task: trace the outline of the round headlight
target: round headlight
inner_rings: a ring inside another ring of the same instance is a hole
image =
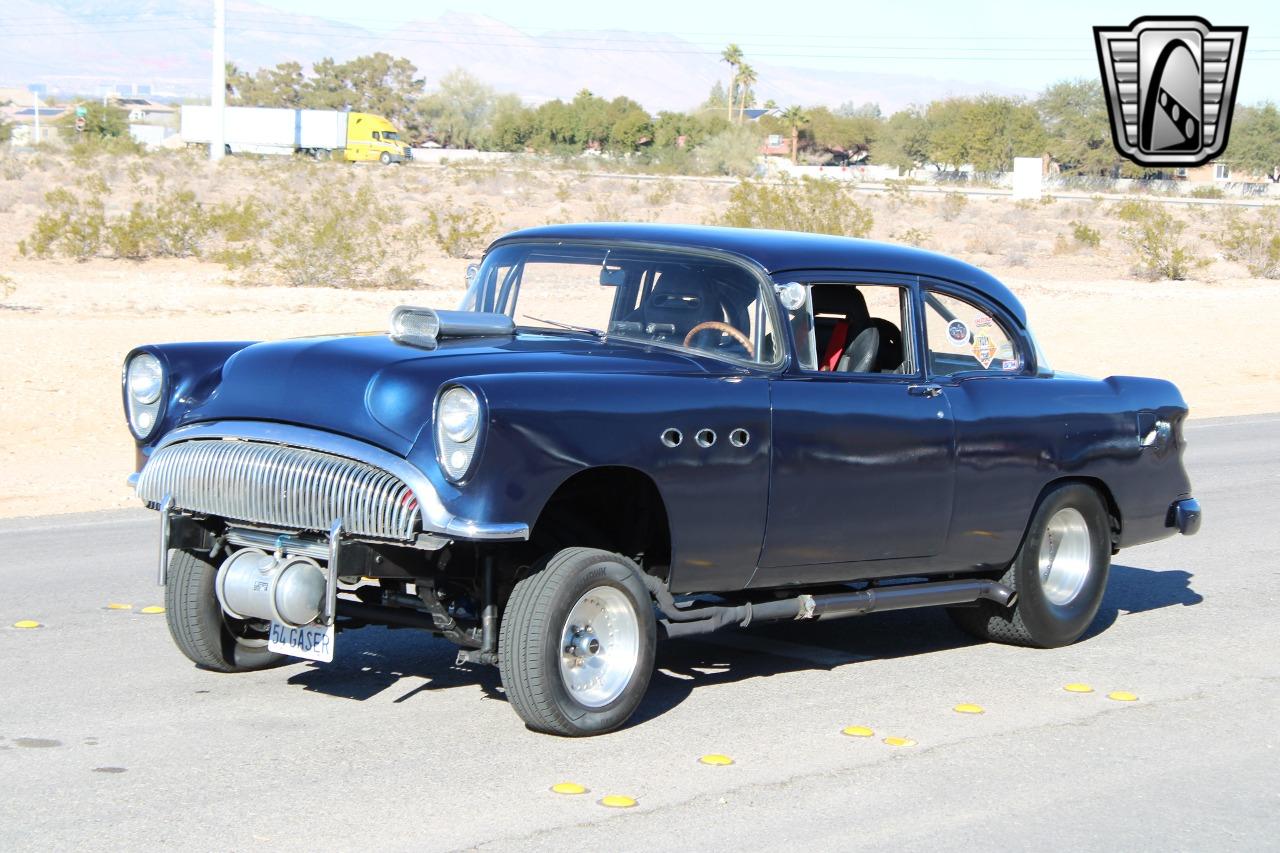
[[[158,358],[148,353],[142,353],[131,360],[127,373],[128,392],[136,402],[145,405],[155,403],[160,396],[163,379],[163,370]]]
[[[440,427],[444,435],[453,442],[462,443],[470,441],[476,434],[479,423],[479,403],[474,393],[464,387],[454,387],[445,392],[441,397],[438,408],[438,416]]]

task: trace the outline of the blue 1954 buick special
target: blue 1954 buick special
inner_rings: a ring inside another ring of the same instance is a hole
[[[1072,643],[1087,629],[1102,600],[1111,555],[1121,548],[1198,529],[1201,514],[1182,463],[1185,402],[1169,381],[1129,377],[1093,379],[1053,372],[1037,345],[1018,299],[994,277],[957,260],[909,248],[827,236],[695,227],[596,224],[536,228],[501,237],[484,254],[460,311],[395,308],[389,332],[281,341],[151,345],[132,350],[124,364],[123,402],[138,449],[137,495],[161,515],[159,574],[175,644],[200,667],[227,672],[260,669],[298,657],[332,661],[338,632],[373,624],[428,630],[459,645],[459,661],[499,665],[508,700],[531,729],[565,736],[611,731],[628,720],[649,684],[657,640],[777,620],[811,621],[923,606],[945,605],[959,627],[982,638],[1047,648]]]

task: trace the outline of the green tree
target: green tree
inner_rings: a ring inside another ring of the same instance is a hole
[[[1035,103],[1044,125],[1047,150],[1063,171],[1085,175],[1111,174],[1121,160],[1113,145],[1109,119],[1101,85],[1098,81],[1081,79],[1056,83],[1045,89]]]
[[[758,80],[756,72],[749,64],[743,63],[739,69],[738,78],[740,89],[739,123],[743,122],[745,110],[750,104],[754,104],[754,95],[751,88]]]
[[[128,113],[123,109],[114,105],[104,105],[99,102],[89,102],[79,105],[85,110],[83,131],[77,134],[77,138],[84,140],[124,137],[128,135]],[[57,120],[59,125],[74,128],[77,116],[72,112]]]
[[[743,62],[744,56],[740,47],[736,44],[731,43],[722,51],[720,59],[731,66],[730,84],[726,95],[727,116],[731,121],[734,104],[734,96],[737,90],[738,80],[738,69]]]
[[[314,64],[312,76],[307,79],[302,91],[302,106],[317,109],[355,110],[384,116],[400,127],[416,128],[412,121],[417,100],[424,94],[425,81],[417,76],[417,68],[406,59],[393,57],[385,53],[380,52],[338,64],[331,58],[324,58]]]
[[[923,167],[929,160],[930,127],[925,111],[917,106],[895,113],[884,123],[876,147],[872,149],[872,158],[876,162],[908,170]]]
[[[800,127],[809,123],[809,117],[800,105],[793,105],[783,112],[781,119],[790,128],[791,140],[791,161],[793,165],[797,163]]]
[[[494,102],[492,122],[489,135],[488,145],[495,150],[516,152],[523,151],[534,134],[534,111],[524,105],[515,94],[505,94],[497,97]]]
[[[1249,175],[1270,176],[1275,168],[1280,165],[1280,113],[1274,103],[1269,102],[1256,106],[1238,108],[1233,120],[1227,149],[1222,159],[1237,171]]]
[[[288,61],[271,68],[262,68],[252,73],[241,70],[232,63],[227,63],[228,102],[235,105],[267,107],[299,108],[305,105],[304,92],[307,81],[299,62]]]
[[[928,159],[939,167],[955,169],[967,164],[979,172],[1006,171],[1011,169],[1014,156],[1040,156],[1046,143],[1045,133],[1035,108],[1020,99],[988,95],[975,98],[952,98],[931,102],[924,115],[928,124]]]
[[[496,96],[493,89],[465,70],[457,69],[442,77],[438,89],[417,102],[415,106],[415,124],[431,132],[440,143],[455,148],[473,148],[491,136],[496,108]]]

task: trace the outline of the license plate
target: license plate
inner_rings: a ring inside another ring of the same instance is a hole
[[[334,654],[334,645],[335,633],[334,626],[323,626],[314,623],[299,627],[293,627],[273,621],[270,627],[268,646],[269,651],[321,662],[332,662]]]

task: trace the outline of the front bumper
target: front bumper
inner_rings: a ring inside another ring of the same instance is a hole
[[[1175,502],[1170,508],[1169,526],[1177,528],[1179,532],[1185,535],[1194,535],[1200,528],[1202,516],[1201,507],[1197,499],[1193,498],[1187,498]]]

